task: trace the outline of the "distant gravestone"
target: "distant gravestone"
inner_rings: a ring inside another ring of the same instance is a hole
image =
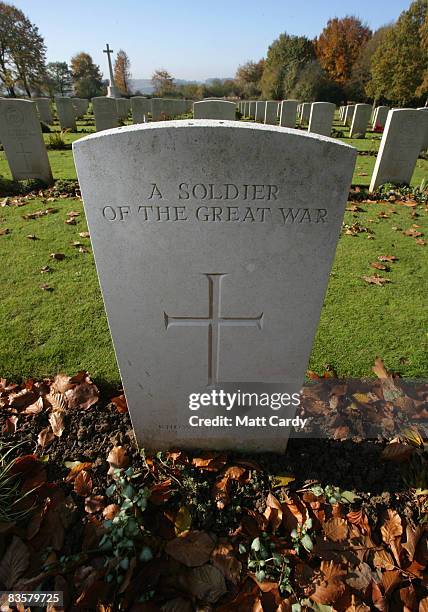
[[[296,128],[296,117],[298,104],[297,100],[283,100],[280,105],[280,114],[279,125],[283,127]]]
[[[345,110],[344,119],[344,124],[350,126],[352,123],[353,116],[355,109],[355,105],[348,105]]]
[[[301,124],[306,125],[309,123],[310,114],[311,110],[311,103],[302,103],[301,109],[300,122]]]
[[[130,100],[125,98],[116,98],[117,113],[120,120],[124,121],[127,120],[130,110],[131,106],[130,104]]]
[[[311,106],[309,121],[308,131],[314,133],[326,136],[330,136],[335,110],[335,104],[327,102],[313,102]]]
[[[255,113],[255,121],[258,122],[264,122],[266,103],[266,101],[258,101],[256,102]]]
[[[274,101],[266,101],[265,106],[265,112],[264,123],[267,124],[273,125],[277,125],[277,119],[278,103]]]
[[[235,103],[221,100],[202,100],[194,103],[193,107],[194,119],[215,119],[234,120],[236,115],[235,110]]]
[[[86,112],[85,108],[83,104],[84,100],[80,98],[71,98],[72,102],[75,113],[75,118],[78,119],[82,117],[85,113]]]
[[[116,106],[117,99],[110,97],[94,97],[92,100],[96,129],[97,132],[118,127],[119,123],[119,120],[117,112],[117,104]]]
[[[373,118],[372,127],[375,128],[376,126],[384,128],[388,114],[389,110],[389,106],[380,106],[375,109],[375,110]]]
[[[189,399],[208,392],[282,391],[291,395],[301,389],[331,269],[355,162],[356,150],[338,141],[282,128],[234,121],[187,120],[125,127],[108,134],[85,137],[72,145],[100,281],[130,414],[139,443],[147,449],[184,448],[208,448],[250,451],[284,451],[289,432],[270,423],[252,427],[244,420],[265,413],[269,419],[284,415],[265,405],[227,409],[202,405],[198,413],[189,409]],[[197,419],[230,417],[230,422],[207,427]]]
[[[369,122],[372,110],[372,105],[359,103],[355,105],[352,121],[349,134],[351,138],[359,135],[360,137],[364,138]]]
[[[151,107],[152,121],[158,121],[162,118],[163,110],[164,99],[160,98],[152,98],[151,101]]]
[[[151,113],[151,100],[147,98],[140,96],[135,96],[131,98],[131,106],[133,121],[134,124],[139,123],[143,123],[148,121],[148,114]]]
[[[55,99],[58,117],[61,129],[69,129],[76,132],[76,117],[74,107],[71,98],[67,97],[56,97]]]
[[[3,146],[12,176],[14,180],[38,179],[48,184],[53,182],[52,174],[46,149],[41,130],[40,122],[34,102],[27,100],[0,98],[0,140]]]
[[[425,135],[425,137],[422,142],[422,145],[421,150],[425,150],[428,149],[428,123],[427,123]],[[428,107],[419,107],[418,110],[419,111],[426,113],[428,113]]]
[[[182,101],[177,99],[164,99],[164,106],[163,110],[167,119],[171,119],[176,117],[181,114],[182,114],[183,110]]]
[[[40,97],[31,99],[35,102],[37,111],[41,122],[51,125],[53,122],[53,118],[50,105],[50,98],[43,98]]]
[[[391,182],[397,184],[405,183],[409,185],[428,127],[428,113],[424,113],[414,109],[396,109],[389,111],[369,189],[373,191],[382,184]]]
[[[72,98],[73,105],[75,109],[76,114],[76,118],[80,118],[84,116],[88,110],[89,102],[87,99],[81,98]]]

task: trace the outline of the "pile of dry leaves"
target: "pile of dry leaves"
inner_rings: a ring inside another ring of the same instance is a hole
[[[348,610],[428,610],[427,538],[428,494],[427,450],[424,438],[428,393],[426,385],[410,385],[389,374],[379,359],[375,364],[376,381],[338,381],[330,373],[320,376],[310,373],[315,382],[305,387],[302,414],[313,419],[311,438],[291,440],[286,454],[250,457],[224,453],[187,453],[179,450],[148,456],[135,446],[124,395],[105,401],[86,372],[14,385],[0,380],[0,428],[14,460],[5,459],[6,447],[0,447],[0,590],[62,590],[66,610],[131,610],[135,612],[210,610],[231,611]],[[15,486],[13,494],[3,486],[6,463]],[[367,440],[363,414],[374,429],[373,441]]]

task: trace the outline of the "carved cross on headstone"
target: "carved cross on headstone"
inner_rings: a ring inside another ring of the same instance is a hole
[[[25,170],[27,171],[31,171],[32,169],[32,155],[31,151],[26,150],[26,148],[22,142],[19,143],[15,145],[15,146],[20,149],[15,151],[15,155],[18,155],[22,157],[25,165]]]
[[[225,317],[221,316],[221,296],[222,280],[228,274],[222,273],[205,274],[208,280],[209,286],[209,310],[208,317],[171,317],[164,312],[165,326],[167,330],[173,326],[197,326],[208,327],[208,386],[216,385],[219,381],[220,347],[220,327],[233,326],[247,326],[256,327],[262,330],[263,322],[263,313],[256,317]]]

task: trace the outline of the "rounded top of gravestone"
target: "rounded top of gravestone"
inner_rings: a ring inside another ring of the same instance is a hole
[[[161,121],[118,127],[91,134],[73,142],[73,149],[82,147],[87,142],[96,139],[107,139],[115,136],[118,137],[131,134],[134,132],[140,132],[158,130],[174,129],[179,130],[191,127],[196,128],[224,128],[238,130],[249,130],[255,132],[270,132],[274,134],[287,134],[291,136],[297,137],[302,141],[305,139],[313,141],[317,141],[336,147],[340,147],[344,150],[352,151],[356,154],[356,148],[339,140],[329,137],[296,129],[258,123],[239,122],[234,120],[212,119],[188,119],[182,120]]]

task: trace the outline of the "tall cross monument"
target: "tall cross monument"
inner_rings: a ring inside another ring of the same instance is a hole
[[[102,51],[107,54],[109,70],[110,83],[108,89],[107,97],[116,98],[120,98],[121,96],[118,89],[115,84],[113,72],[111,59],[111,55],[114,51],[109,48],[109,44],[107,42],[106,49]]]

